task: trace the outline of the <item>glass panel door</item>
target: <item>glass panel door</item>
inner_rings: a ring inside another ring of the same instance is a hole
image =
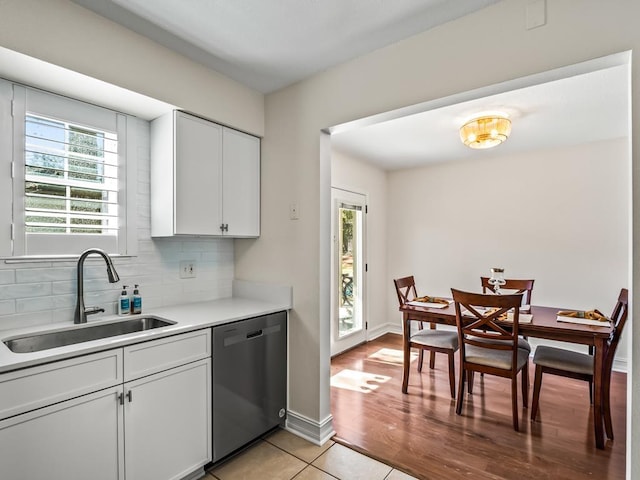
[[[338,189],[333,189],[334,204],[333,213],[334,236],[333,249],[333,289],[332,355],[365,341],[364,298],[364,249],[365,199],[363,195]]]

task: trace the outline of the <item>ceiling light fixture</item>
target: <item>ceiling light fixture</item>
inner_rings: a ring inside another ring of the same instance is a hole
[[[479,117],[473,119],[464,124],[460,129],[460,137],[463,143],[467,146],[474,149],[482,149],[491,148],[499,145],[507,139],[511,132],[511,122],[506,115],[496,115],[492,114]]]

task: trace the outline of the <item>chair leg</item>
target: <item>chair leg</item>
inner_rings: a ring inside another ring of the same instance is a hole
[[[474,379],[474,371],[470,371],[468,372],[467,387],[468,393],[471,394],[473,393]]]
[[[589,392],[590,404],[593,405],[593,381],[591,380],[588,381],[589,387]]]
[[[454,352],[452,351],[447,354],[448,355],[449,371],[449,379],[451,394],[452,399],[455,399],[455,371],[454,356]]]
[[[517,375],[514,374],[511,380],[511,386],[512,406],[513,426],[515,431],[519,431],[519,423],[518,400],[518,391],[517,393],[518,388]]]
[[[532,403],[531,414],[531,420],[534,421],[536,420],[539,402],[539,398],[541,386],[542,376],[542,366],[536,364],[536,368],[534,382],[534,386]]]
[[[434,369],[435,365],[435,352],[433,351],[430,352],[430,356],[429,365],[430,369]]]
[[[529,362],[527,361],[526,365],[523,367],[521,375],[522,375],[522,387],[523,407],[528,409],[528,401],[529,381],[528,374],[529,366]]]
[[[603,400],[602,405],[604,420],[605,431],[607,438],[613,440],[614,438],[612,422],[610,402],[610,391],[611,371],[605,373],[603,388]]]
[[[463,367],[461,362],[459,377],[459,383],[458,394],[456,404],[456,414],[460,416],[462,412],[462,408],[464,393],[464,385],[466,372]]]
[[[418,358],[418,363],[417,368],[418,372],[420,372],[422,371],[423,361],[424,350],[423,349],[419,349]]]

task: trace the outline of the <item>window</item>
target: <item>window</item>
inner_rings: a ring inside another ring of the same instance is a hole
[[[132,222],[136,215],[131,200],[136,196],[127,194],[135,183],[135,171],[127,160],[127,152],[133,151],[132,118],[116,112],[89,104],[14,84],[12,88],[11,110],[13,123],[11,243],[0,241],[1,255],[6,257],[76,255],[90,247],[103,248],[111,254],[134,254],[135,238],[129,238],[134,230]]]
[[[79,233],[98,235],[116,235],[118,230],[117,197],[118,190],[117,147],[117,134],[95,130],[42,117],[27,115],[25,121],[25,179],[24,183],[25,205],[25,225],[27,234],[54,233],[68,234]]]

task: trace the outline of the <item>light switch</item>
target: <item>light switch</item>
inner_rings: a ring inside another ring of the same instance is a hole
[[[298,204],[295,202],[290,204],[289,209],[290,218],[291,220],[295,220],[299,219],[299,211]]]
[[[526,6],[526,30],[537,28],[546,24],[546,0],[530,0]]]

